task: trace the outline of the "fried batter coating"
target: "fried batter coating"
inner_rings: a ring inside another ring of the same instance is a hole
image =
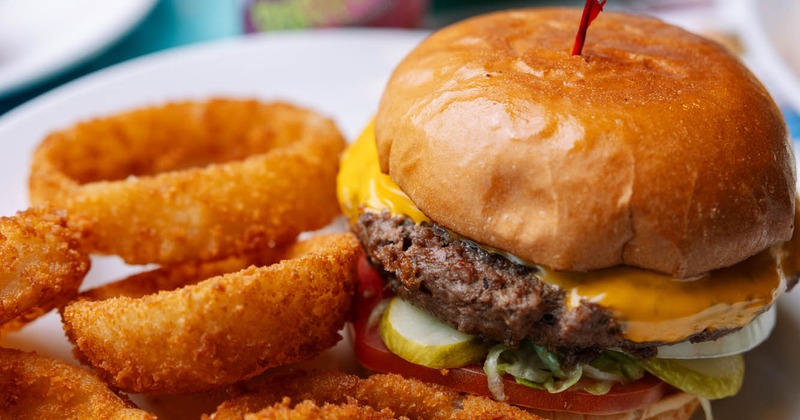
[[[84,245],[92,252],[118,255],[131,264],[155,263],[172,264],[189,261],[219,259],[293,241],[300,232],[322,228],[340,212],[334,191],[339,157],[345,143],[334,122],[313,112],[283,103],[266,104],[255,101],[217,99],[204,102],[185,102],[140,109],[78,124],[70,128],[50,134],[35,150],[29,182],[31,201],[37,204],[49,203],[68,210],[71,216],[90,225]]]
[[[290,398],[284,398],[281,402],[255,413],[245,414],[244,420],[307,420],[320,419],[324,420],[329,419],[333,420],[340,419],[367,420],[393,419],[395,418],[390,410],[386,409],[378,411],[368,406],[360,406],[356,403],[330,404],[326,403],[321,406],[319,406],[312,401],[307,400],[299,403],[292,408]]]
[[[289,248],[286,261],[263,267],[252,266],[238,272],[211,278],[196,284],[139,298],[120,297],[97,301],[79,300],[65,307],[62,314],[68,338],[76,345],[76,357],[96,369],[100,376],[119,389],[140,393],[187,393],[211,389],[252,377],[269,368],[312,358],[342,339],[338,332],[344,325],[352,299],[357,261],[361,254],[360,245],[351,234],[316,236]]]
[[[412,419],[469,419],[494,418],[536,419],[540,417],[504,403],[478,396],[466,395],[439,385],[425,383],[415,379],[407,379],[395,374],[377,374],[364,379],[346,373],[334,371],[319,371],[310,373],[296,372],[289,375],[277,376],[263,382],[239,396],[221,404],[213,415],[205,418],[216,420],[243,419],[247,413],[254,413],[283,402],[285,397],[295,401],[310,401],[316,404],[356,404],[360,406],[368,406],[383,413],[390,413],[395,417],[406,417]]]
[[[125,398],[119,396],[110,390],[106,384],[86,370],[62,361],[33,353],[24,352],[17,350],[0,348],[0,418],[7,419],[153,419],[157,417],[137,408]]]
[[[26,323],[56,307],[64,304],[76,296],[78,289],[90,266],[89,256],[79,248],[80,232],[67,227],[67,220],[64,212],[46,208],[32,208],[10,217],[0,217],[0,326],[0,332],[18,329]]]
[[[122,297],[137,298],[163,291],[168,291],[200,282],[209,278],[242,270],[252,265],[261,266],[273,264],[279,261],[287,251],[286,247],[280,248],[268,248],[247,256],[233,257],[218,261],[200,262],[192,262],[163,267],[138,274],[85,291],[79,295],[79,299],[92,300],[103,300],[115,297]]]

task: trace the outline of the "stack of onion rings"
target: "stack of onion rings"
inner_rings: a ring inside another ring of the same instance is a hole
[[[98,301],[78,300],[65,307],[62,314],[67,336],[77,346],[76,355],[116,388],[135,393],[188,393],[216,388],[255,376],[268,368],[309,359],[335,344],[348,315],[354,287],[357,263],[361,253],[360,244],[350,233],[315,237],[289,247],[283,255],[284,260],[276,264],[261,267],[253,266],[237,272],[215,277],[175,290],[148,295],[140,298],[118,297]]]
[[[217,99],[203,102],[185,102],[140,109],[82,123],[48,135],[35,151],[29,179],[31,202],[60,209],[50,214],[36,209],[11,221],[0,219],[0,232],[9,244],[0,241],[0,260],[19,278],[24,265],[51,264],[48,280],[69,272],[76,278],[50,284],[62,291],[55,300],[39,290],[0,309],[1,322],[59,307],[67,337],[75,346],[75,357],[95,370],[97,377],[62,362],[10,350],[0,350],[0,389],[10,389],[12,400],[0,396],[0,415],[33,415],[29,408],[53,417],[60,407],[48,399],[56,392],[64,393],[62,414],[69,416],[149,418],[112,392],[102,381],[115,390],[155,395],[191,393],[215,389],[254,377],[267,369],[312,358],[341,340],[340,332],[349,315],[361,245],[351,234],[319,235],[295,244],[298,233],[324,227],[340,212],[334,189],[339,155],[346,144],[333,122],[311,111],[283,103]],[[77,295],[77,289],[89,266],[88,252],[118,255],[131,264],[156,263],[161,267]],[[25,401],[25,406],[13,412],[15,401]],[[23,250],[40,252],[29,257]]]
[[[30,196],[33,204],[48,204],[67,210],[71,217],[90,226],[84,244],[91,252],[120,255],[127,263],[177,263],[186,261],[219,259],[291,241],[302,231],[317,229],[329,223],[339,212],[335,191],[338,156],[345,144],[334,122],[315,113],[288,104],[218,99],[205,102],[185,102],[137,110],[78,124],[68,129],[50,134],[35,151],[30,176]]]
[[[64,212],[45,208],[35,208],[19,212],[13,217],[0,217],[0,332],[18,329],[26,323],[56,307],[60,306],[77,296],[78,289],[91,265],[88,255],[80,249],[80,241],[81,232],[67,227],[67,221]]]

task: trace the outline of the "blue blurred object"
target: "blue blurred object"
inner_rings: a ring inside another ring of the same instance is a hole
[[[240,16],[241,0],[160,0],[139,26],[107,50],[91,60],[32,88],[4,98],[0,100],[0,115],[32,98],[81,76],[139,56],[177,46],[238,35],[242,33],[242,24]]]
[[[781,109],[782,110],[786,120],[793,139],[797,142],[800,142],[800,115],[794,111],[788,108]]]

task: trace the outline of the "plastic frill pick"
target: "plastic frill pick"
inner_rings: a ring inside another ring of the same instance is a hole
[[[573,56],[577,55],[581,55],[585,40],[588,28],[591,23],[599,14],[603,10],[603,6],[606,4],[606,0],[587,0],[585,5],[576,37],[574,43],[572,53]]]

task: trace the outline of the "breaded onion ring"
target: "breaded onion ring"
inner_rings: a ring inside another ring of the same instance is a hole
[[[216,277],[172,291],[149,295],[137,299],[121,297],[97,301],[76,301],[65,307],[62,314],[67,335],[76,346],[76,356],[96,369],[100,375],[118,389],[140,393],[186,393],[210,389],[252,377],[271,367],[309,359],[341,340],[339,333],[347,317],[353,292],[356,265],[362,251],[357,241],[350,233],[316,237],[290,247],[283,262],[263,267],[252,266],[241,271]]]
[[[296,372],[286,375],[278,375],[258,384],[234,398],[221,404],[212,416],[202,418],[217,420],[242,419],[249,413],[255,413],[284,402],[287,397],[292,401],[311,401],[314,405],[329,404],[348,404],[371,408],[382,413],[390,413],[395,417],[405,416],[409,418],[438,419],[510,418],[519,419],[540,419],[540,417],[504,403],[480,396],[466,395],[439,385],[425,383],[415,379],[407,379],[395,374],[377,374],[364,379],[346,373],[334,371],[317,371],[312,373]]]
[[[137,408],[125,398],[113,393],[105,383],[84,369],[62,361],[33,353],[10,349],[0,348],[0,418],[7,419],[155,419],[155,416]]]
[[[273,264],[281,260],[287,251],[287,247],[281,248],[269,248],[250,255],[238,257],[232,257],[222,260],[201,262],[191,262],[168,266],[136,274],[115,282],[108,283],[81,293],[78,299],[87,300],[103,300],[115,297],[122,297],[137,298],[163,291],[170,291],[182,287],[198,283],[209,278],[239,271],[252,265],[261,266]]]
[[[213,100],[206,102],[185,102],[137,110],[78,124],[71,128],[49,134],[34,152],[30,178],[30,201],[67,209],[72,217],[89,222],[90,229],[83,244],[92,252],[119,255],[130,264],[155,263],[167,264],[195,260],[221,259],[267,246],[290,242],[302,231],[313,230],[328,224],[339,211],[334,189],[339,157],[345,143],[334,122],[313,112],[282,103],[265,104],[255,101]]]
[[[370,420],[395,419],[391,411],[387,409],[378,411],[368,406],[361,406],[355,403],[351,402],[336,405],[327,403],[320,406],[312,401],[307,400],[299,403],[293,406],[289,398],[284,398],[281,402],[255,413],[246,414],[243,420],[306,420],[329,419]]]
[[[76,296],[78,289],[90,266],[89,256],[79,249],[80,232],[67,227],[67,220],[63,211],[41,208],[35,208],[19,212],[13,217],[0,217],[0,326],[0,331],[7,331],[17,329],[26,323],[56,307],[64,304]]]

